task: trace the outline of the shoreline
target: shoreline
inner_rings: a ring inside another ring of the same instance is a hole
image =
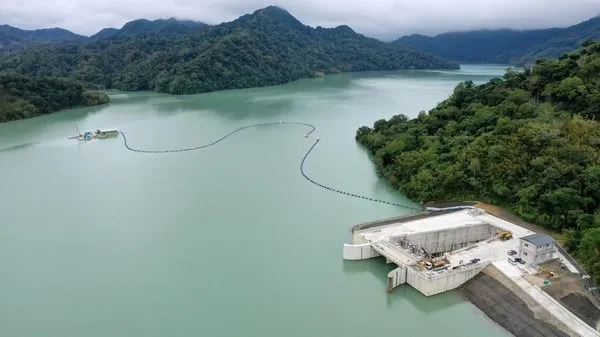
[[[58,110],[24,118],[13,119],[4,121],[0,121],[0,124],[8,123],[58,113],[72,109],[107,105],[111,103],[110,99],[110,95],[140,93],[148,93],[181,97],[230,91],[260,89],[285,85],[303,80],[319,79],[326,76],[330,76],[352,74],[381,73],[403,71],[462,71],[461,64],[457,64],[458,68],[415,68],[417,69],[408,68],[388,69],[355,71],[341,72],[332,72],[317,76],[310,76],[302,77],[280,83],[274,83],[256,86],[240,87],[235,87],[212,90],[181,94],[157,91],[145,90],[123,90],[111,88],[107,88],[102,90],[87,90],[87,92],[98,92],[106,94],[109,98],[108,102],[96,104],[84,105],[62,108]],[[32,76],[34,78],[38,77]]]

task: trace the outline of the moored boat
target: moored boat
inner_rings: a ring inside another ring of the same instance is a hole
[[[68,137],[66,138],[69,139],[74,139],[82,141],[86,141],[90,140],[94,138],[94,133],[90,131],[87,131],[82,134],[80,132],[80,134]]]
[[[99,129],[94,132],[94,137],[102,139],[107,138],[117,137],[119,132],[118,131],[117,129],[109,129],[101,130]]]
[[[109,138],[117,137],[119,133],[120,132],[116,129],[106,129],[104,130],[98,129],[94,131],[85,131],[82,135],[82,133],[72,136],[66,138],[69,139],[73,139],[85,141],[91,140],[94,138],[102,139]]]

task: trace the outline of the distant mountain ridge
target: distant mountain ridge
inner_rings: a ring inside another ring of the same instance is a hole
[[[90,37],[90,39],[95,40],[102,38],[105,38],[117,35],[126,36],[134,36],[146,34],[183,34],[188,33],[200,28],[209,26],[202,22],[187,20],[181,20],[174,18],[170,18],[168,19],[160,19],[154,20],[140,19],[127,22],[121,29],[109,28],[105,28]]]
[[[600,15],[566,28],[558,28],[527,30],[498,29],[494,30],[489,29],[460,32],[449,32],[430,37],[416,34],[404,36],[393,42],[398,45],[426,52],[459,62],[490,63],[507,63],[521,65],[527,64],[538,58],[554,58],[576,48],[584,41],[594,39],[600,39]]]
[[[60,28],[54,28],[31,30],[26,30],[7,25],[0,25],[0,51],[4,49],[18,49],[29,43],[52,43],[70,41],[85,41],[87,37],[73,33],[67,30]]]
[[[244,15],[233,21],[197,30],[193,33],[169,35],[161,34],[124,35],[85,43],[67,43],[32,47],[22,52],[0,56],[0,71],[14,72],[29,76],[55,76],[72,78],[98,87],[132,91],[147,90],[177,94],[188,94],[227,89],[236,89],[281,84],[303,78],[330,73],[406,69],[459,69],[458,65],[436,56],[410,50],[358,34],[346,25],[333,28],[313,28],[305,25],[284,9],[272,6]],[[129,27],[144,27],[148,22],[140,22]]]
[[[417,34],[404,36],[393,42],[399,46],[435,55],[458,62],[475,63],[508,63],[518,65],[525,65],[539,58],[557,57],[578,47],[584,41],[591,39],[600,39],[600,15],[567,28],[559,28],[524,30],[502,29],[487,29],[459,32],[448,32],[431,37]],[[92,41],[115,37],[150,35],[167,35],[171,36],[198,32],[211,26],[202,22],[172,18],[165,19],[138,19],[126,23],[120,28],[105,28],[89,37],[77,34],[61,28],[26,30],[6,25],[0,25],[0,53],[9,51],[22,49],[26,46],[34,44]],[[340,26],[351,30],[349,26]],[[238,20],[244,20],[242,15]]]
[[[36,44],[69,42],[76,41],[93,41],[118,35],[121,36],[133,36],[149,34],[162,34],[166,35],[185,34],[204,27],[208,27],[207,24],[197,21],[169,18],[153,20],[140,19],[127,22],[121,29],[111,28],[105,28],[89,37],[77,34],[62,28],[52,28],[31,30],[27,30],[8,25],[0,25],[0,51],[6,51],[22,49],[27,45]]]
[[[97,33],[90,36],[91,41],[92,40],[96,40],[104,38],[108,38],[117,34],[120,32],[120,29],[114,28],[104,28],[98,32]]]

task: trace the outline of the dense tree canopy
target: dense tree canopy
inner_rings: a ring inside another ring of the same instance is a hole
[[[122,90],[150,90],[175,94],[189,94],[218,90],[273,85],[325,73],[376,70],[439,68],[459,68],[456,64],[434,56],[407,50],[399,46],[365,37],[344,26],[331,29],[313,28],[304,25],[284,10],[276,7],[267,7],[232,21],[185,34],[174,35],[154,34],[131,36],[120,35],[92,42],[38,46],[0,57],[0,70],[11,71],[30,76],[53,76],[68,77],[104,88],[112,88]]]
[[[201,22],[186,20],[181,20],[173,18],[161,19],[154,20],[140,19],[127,22],[121,29],[109,28],[105,28],[90,37],[90,40],[96,40],[118,35],[125,36],[134,36],[152,34],[172,35],[189,33],[207,26],[207,25]]]
[[[587,42],[583,48],[554,60],[538,61],[534,68],[521,73],[507,72],[502,79],[494,79],[478,87],[471,82],[460,83],[450,97],[428,113],[422,113],[412,121],[402,115],[375,122],[372,128],[364,126],[357,131],[356,140],[369,150],[380,173],[409,196],[421,201],[438,200],[480,200],[505,206],[527,220],[551,229],[568,233],[566,245],[600,281],[600,123],[600,42]]]
[[[81,106],[87,106],[108,103],[109,99],[106,94],[98,92],[87,92],[82,85],[71,80],[65,79],[43,77],[37,78],[33,78],[15,74],[4,74],[0,73],[0,122],[22,119],[50,113],[63,109]]]

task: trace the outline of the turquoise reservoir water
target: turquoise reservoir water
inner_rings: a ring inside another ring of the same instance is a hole
[[[504,66],[463,66],[463,70],[347,74],[304,80],[282,86],[179,97],[149,93],[124,93],[113,95],[110,106],[71,110],[43,117],[0,125],[0,209],[2,216],[0,223],[0,336],[88,337],[219,336],[375,336],[379,335],[485,337],[510,335],[453,292],[426,298],[406,285],[389,294],[385,292],[386,273],[391,267],[382,261],[342,262],[342,244],[350,241],[350,227],[356,223],[410,212],[406,210],[342,196],[316,187],[304,180],[299,171],[300,160],[315,138],[305,138],[306,127],[276,126],[248,130],[204,151],[160,155],[136,154],[125,150],[120,138],[85,143],[64,139],[78,130],[115,127],[126,132],[131,146],[161,149],[207,143],[242,125],[283,120],[314,123],[320,142],[306,164],[307,173],[319,181],[350,192],[407,204],[412,203],[378,179],[366,153],[354,142],[355,129],[401,112],[412,117],[447,97],[458,82],[469,79],[479,83],[503,74]]]

